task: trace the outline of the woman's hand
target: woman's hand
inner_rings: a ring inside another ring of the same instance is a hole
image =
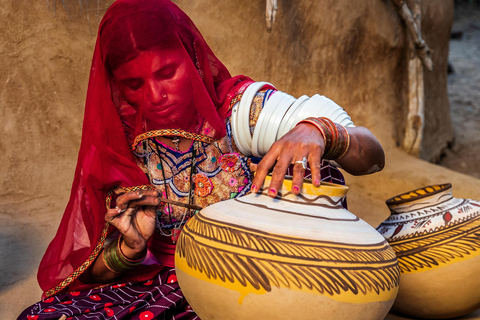
[[[135,259],[142,255],[146,246],[147,242],[152,235],[155,229],[157,207],[159,203],[157,190],[150,190],[146,191],[140,190],[139,191],[129,192],[118,197],[116,201],[117,207],[108,210],[105,216],[105,220],[117,228],[122,235],[123,239],[121,248],[126,257],[131,259]]]
[[[252,192],[258,192],[259,188],[273,166],[272,177],[268,193],[270,197],[275,197],[281,186],[289,165],[293,164],[292,192],[297,195],[302,187],[305,169],[301,163],[294,163],[301,160],[305,157],[307,158],[312,176],[312,181],[315,186],[320,186],[320,175],[321,161],[325,146],[322,134],[317,128],[309,124],[299,124],[272,145],[268,152],[263,158],[258,165],[252,167],[252,171],[256,171],[255,177],[252,182]]]
[[[272,177],[268,193],[270,197],[275,197],[283,181],[286,172],[289,165],[295,162],[293,171],[292,186],[292,192],[297,195],[300,191],[302,186],[304,173],[305,171],[301,163],[296,163],[306,157],[312,174],[312,181],[315,186],[320,186],[321,176],[320,177],[321,159],[325,150],[325,143],[319,130],[314,126],[306,123],[302,123],[295,127],[283,137],[272,145],[269,151],[258,165],[252,165],[252,171],[256,171],[255,177],[252,182],[252,192],[258,192],[260,187],[269,171],[273,166]],[[347,131],[350,137],[350,143],[349,148],[343,157],[335,160],[344,170],[353,175],[357,175],[370,174],[382,170],[384,166],[385,160],[384,152],[382,147],[374,135],[367,129],[363,127],[348,127]]]
[[[121,250],[126,257],[133,260],[140,258],[144,253],[147,242],[154,232],[156,220],[156,210],[159,203],[157,190],[141,191],[130,192],[120,195],[117,199],[117,208],[108,209],[104,219],[117,228],[122,235]],[[119,277],[122,273],[115,273],[106,266],[104,262],[104,250],[94,263],[78,278],[82,283],[110,283]]]

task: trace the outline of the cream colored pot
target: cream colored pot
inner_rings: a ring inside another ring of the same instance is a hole
[[[455,317],[469,313],[480,307],[480,202],[472,200],[453,198],[450,183],[422,188],[386,200],[392,214],[377,230],[387,239],[397,255],[401,272],[400,290],[393,308],[403,313],[424,318],[439,319]]]
[[[297,197],[291,193],[291,180],[285,180],[280,196],[274,199],[267,196],[266,191],[218,203],[202,210],[187,223],[178,241],[175,261],[178,281],[189,303],[202,320],[257,319],[309,319],[356,320],[383,319],[392,305],[398,291],[399,271],[395,254],[383,237],[377,231],[342,207],[341,202],[347,194],[347,187],[324,183],[319,189],[305,182],[301,195]]]

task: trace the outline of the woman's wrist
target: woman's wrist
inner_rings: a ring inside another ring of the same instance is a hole
[[[123,238],[121,236],[119,240],[119,244],[120,252],[128,259],[133,260],[137,260],[143,258],[146,253],[146,243],[143,243],[143,245],[138,245],[133,248],[126,244]]]
[[[104,248],[103,259],[105,266],[111,271],[115,273],[122,273],[125,271],[132,269],[136,267],[142,263],[146,257],[147,251],[145,245],[142,251],[134,250],[125,245],[122,251],[122,237],[115,240]],[[123,250],[127,250],[126,254]]]
[[[350,137],[345,127],[339,124],[338,124],[327,118],[319,117],[321,118],[310,117],[299,122],[297,125],[304,123],[310,124],[316,127],[320,132],[324,140],[325,147],[323,157],[328,160],[335,160],[340,158],[344,156],[347,152],[350,146]]]

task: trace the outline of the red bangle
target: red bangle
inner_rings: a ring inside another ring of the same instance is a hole
[[[303,120],[296,124],[298,125],[302,123],[305,123],[310,124],[316,127],[320,132],[324,140],[325,144],[327,143],[327,138],[325,134],[324,129],[316,122],[308,118]]]
[[[318,118],[310,117],[299,122],[297,125],[301,123],[307,123],[315,126],[321,133],[324,139],[325,143],[325,148],[323,156],[324,159],[331,160],[337,159],[343,157],[346,153],[350,145],[350,138],[346,128],[338,124],[327,118],[323,117]]]

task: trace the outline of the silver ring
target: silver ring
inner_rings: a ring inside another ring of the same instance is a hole
[[[119,213],[121,213],[125,212],[128,208],[129,207],[122,209],[121,210],[118,206],[114,207],[118,210],[120,210]]]
[[[302,157],[304,158],[300,161],[295,161],[294,164],[300,163],[301,164],[302,164],[303,169],[306,169],[307,168],[308,160],[307,162],[307,157]]]

